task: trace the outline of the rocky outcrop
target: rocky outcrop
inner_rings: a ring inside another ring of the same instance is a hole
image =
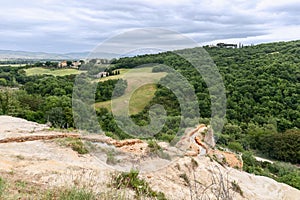
[[[14,137],[10,137],[2,139],[0,139],[0,143],[20,142],[32,141],[39,140],[49,140],[59,138],[64,138],[69,137],[76,138],[80,138],[80,135],[78,134],[71,134],[59,133],[55,134],[51,133],[50,134],[36,135],[30,135]]]
[[[210,150],[213,145],[214,147],[214,140],[210,138],[213,137],[213,132],[208,130],[210,129],[203,124],[199,124],[196,128],[191,130],[187,129],[185,134],[181,139],[176,145],[179,149],[186,150],[186,154],[184,155],[191,156],[206,155]],[[210,132],[209,136],[206,136],[206,132]],[[207,141],[211,143],[209,143],[205,142]]]
[[[209,152],[209,157],[213,159],[222,165],[225,165],[233,168],[240,169],[240,171],[243,167],[243,161],[240,155],[237,154],[232,152],[226,151],[228,152],[224,151],[217,150],[213,150]]]
[[[238,154],[232,152],[216,150],[214,149],[215,145],[214,135],[213,130],[209,127],[207,127],[203,124],[199,124],[196,128],[191,130],[187,130],[187,131],[180,141],[179,141],[177,145],[179,145],[182,149],[182,147],[186,148],[186,152],[185,155],[194,157],[197,156],[202,156],[207,155],[221,164],[240,169],[242,169],[243,164],[242,160]]]
[[[258,176],[235,169],[236,167],[241,168],[238,158],[232,153],[213,149],[205,142],[203,132],[208,128],[202,125],[197,127],[197,130],[189,130],[179,144],[187,147],[192,146],[188,150],[195,153],[195,157],[183,156],[158,170],[140,174],[141,178],[145,179],[150,185],[153,190],[162,192],[166,195],[167,199],[174,200],[180,199],[185,200],[192,199],[217,199],[215,195],[222,191],[225,187],[225,192],[233,199],[241,200],[248,199],[267,199],[265,200],[282,199],[290,200],[297,199],[300,195],[300,191],[287,185],[266,177]],[[43,137],[48,139],[55,136],[63,137],[68,134],[41,130],[33,133],[29,130],[21,132],[5,131],[1,126],[0,138],[4,139],[15,138],[22,136],[30,136],[38,140],[32,141],[28,141],[23,138],[21,142],[16,143],[16,141],[4,143],[0,143],[0,176],[8,179],[12,178],[18,181],[25,181],[28,188],[34,183],[42,191],[47,191],[52,187],[63,187],[67,184],[74,185],[83,184],[85,187],[92,183],[91,189],[97,193],[108,191],[107,184],[111,178],[111,173],[116,171],[103,162],[99,162],[99,157],[91,154],[80,155],[70,148],[61,146],[55,142],[49,141],[44,141]],[[133,155],[133,157],[139,157],[136,155],[146,153],[147,143],[138,139],[118,141],[102,135],[80,135],[83,140],[102,142],[115,148]],[[152,157],[145,163],[149,166],[156,162],[162,163],[162,159]],[[162,149],[169,153],[171,147],[167,143],[160,143]],[[203,149],[208,148],[206,156],[200,156],[200,147]],[[11,191],[14,197],[18,195],[18,190]],[[31,197],[29,193],[26,199],[39,199]],[[24,128],[26,129],[25,125],[19,124]],[[190,143],[192,137],[195,141]],[[128,192],[125,188],[122,192]],[[225,165],[221,162],[226,160]],[[74,136],[77,137],[76,132]]]

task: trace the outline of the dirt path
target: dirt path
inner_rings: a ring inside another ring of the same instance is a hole
[[[269,163],[273,164],[274,162],[268,159],[263,158],[256,156],[254,156],[257,161],[265,162],[269,162]]]

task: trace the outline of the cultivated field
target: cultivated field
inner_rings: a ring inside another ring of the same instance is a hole
[[[118,113],[128,113],[128,109],[130,115],[139,113],[141,111],[145,108],[154,96],[156,89],[156,83],[163,77],[168,73],[162,72],[156,73],[152,73],[152,67],[144,67],[146,68],[126,69],[120,69],[120,75],[113,76],[105,78],[100,79],[100,81],[104,81],[110,79],[116,79],[121,78],[127,80],[128,86],[124,95],[116,99],[112,102],[112,101],[99,102],[94,105],[96,109],[103,107],[107,108],[107,109],[111,110],[112,103],[113,103],[113,110]]]
[[[26,64],[0,64],[0,67],[8,66],[13,67],[22,67],[28,65]]]
[[[39,67],[34,67],[25,70],[27,76],[40,75],[45,75],[62,76],[74,74],[79,74],[83,72],[76,69],[50,69]]]

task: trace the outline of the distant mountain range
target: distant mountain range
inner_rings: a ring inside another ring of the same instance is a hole
[[[72,53],[60,54],[54,53],[36,52],[19,51],[5,50],[0,50],[0,59],[53,59],[57,60],[68,59],[81,59],[86,58],[89,54],[89,52],[80,52]]]
[[[73,59],[71,60],[77,59],[75,60],[90,58],[88,59],[95,58],[104,58],[108,59],[117,58],[121,55],[118,54],[102,52],[81,52],[61,53],[63,54],[56,53],[34,52],[24,51],[2,50],[0,50],[0,60],[11,60],[15,59],[34,60],[69,60]],[[122,55],[121,57],[125,57],[123,56],[129,57],[137,55],[159,53],[160,51],[148,49],[146,50],[139,50],[131,52],[125,55]]]

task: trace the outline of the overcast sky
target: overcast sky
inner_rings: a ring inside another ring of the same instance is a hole
[[[113,36],[135,28],[160,27],[181,33],[201,44],[210,44],[222,41],[227,42],[254,44],[273,41],[283,41],[300,39],[300,0],[230,0],[226,1],[218,0],[133,0],[123,1],[107,0],[103,1],[99,0],[1,0],[0,23],[0,49],[51,52],[59,53],[89,51],[93,49],[96,45]]]

